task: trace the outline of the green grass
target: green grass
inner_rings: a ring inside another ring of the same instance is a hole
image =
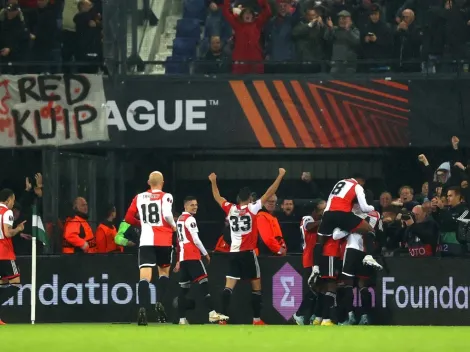
[[[468,337],[470,333],[470,327],[359,327],[268,326],[228,325],[227,326],[207,325],[180,326],[176,325],[151,325],[147,327],[139,327],[135,325],[89,324],[55,324],[19,325],[0,326],[0,351],[5,352],[39,351],[58,352],[76,351],[85,352],[147,352],[182,352],[269,351],[295,352],[302,351],[320,351],[398,352],[469,351]]]

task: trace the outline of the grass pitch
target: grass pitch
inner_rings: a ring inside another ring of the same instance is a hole
[[[397,352],[470,351],[469,339],[470,327],[363,327],[359,326],[347,327],[279,326],[266,326],[230,325],[225,326],[209,325],[192,325],[188,326],[168,325],[150,325],[144,328],[133,325],[95,324],[53,324],[19,325],[0,326],[0,351],[5,352],[41,351],[60,352],[76,351],[85,352],[145,352],[149,351],[178,352],[216,352],[236,351],[243,352],[260,351],[272,351],[292,352],[312,350],[330,352],[334,351],[349,352],[353,351],[368,352]]]

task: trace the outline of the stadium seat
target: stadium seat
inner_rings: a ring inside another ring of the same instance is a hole
[[[165,74],[189,74],[190,72],[190,67],[189,63],[185,61],[186,59],[185,57],[177,56],[171,56],[166,58],[165,70]]]
[[[175,38],[173,42],[173,56],[181,56],[187,58],[194,58],[196,57],[196,53],[197,45],[199,38]]]
[[[176,32],[176,37],[196,38],[199,39],[200,37],[200,23],[198,19],[181,19],[177,21]]]

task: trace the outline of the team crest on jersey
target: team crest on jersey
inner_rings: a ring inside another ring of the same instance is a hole
[[[191,229],[192,228],[196,228],[196,222],[195,224],[194,222],[190,224]]]
[[[172,199],[168,198],[167,197],[167,202],[169,202],[170,204],[174,201]]]

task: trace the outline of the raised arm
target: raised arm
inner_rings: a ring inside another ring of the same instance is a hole
[[[231,10],[231,5],[230,0],[224,0],[224,2],[222,8],[222,13],[225,18],[227,21],[231,26],[234,30],[239,25],[239,21],[236,19]]]
[[[211,183],[211,187],[213,196],[215,201],[222,207],[223,207],[223,205],[226,201],[226,199],[221,196],[216,181],[217,177],[215,173],[211,173],[209,176],[209,179]]]
[[[267,0],[258,0],[258,3],[261,9],[261,13],[259,15],[256,20],[256,24],[258,28],[263,28],[267,21],[271,18],[272,14],[271,8]]]
[[[279,173],[276,179],[273,183],[268,189],[265,193],[260,199],[262,205],[264,205],[267,201],[270,198],[276,193],[284,176],[286,172],[286,170],[282,168],[279,168]]]

